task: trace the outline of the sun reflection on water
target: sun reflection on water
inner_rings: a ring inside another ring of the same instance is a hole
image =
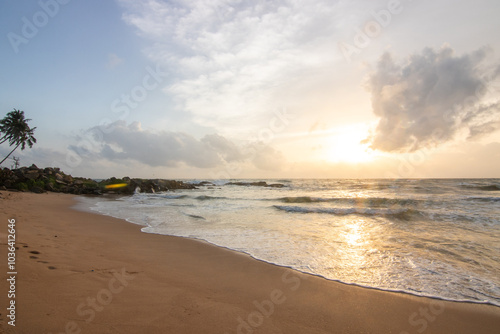
[[[367,241],[365,237],[364,239],[362,234],[363,230],[362,231],[362,226],[364,222],[362,220],[360,221],[354,221],[350,224],[346,226],[347,231],[344,235],[344,237],[347,243],[351,246],[358,246],[369,241]]]
[[[365,220],[361,219],[354,220],[346,220],[341,233],[339,234],[339,238],[344,245],[342,248],[343,257],[342,266],[344,270],[347,269],[350,273],[351,277],[357,277],[357,281],[364,281],[367,279],[366,275],[371,276],[376,273],[371,272],[375,264],[371,263],[370,255],[374,248],[372,232]]]

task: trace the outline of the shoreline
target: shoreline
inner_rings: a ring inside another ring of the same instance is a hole
[[[127,219],[101,213],[99,211],[90,209],[92,204],[81,199],[92,198],[108,201],[115,201],[120,198],[129,197],[134,195],[122,194],[105,194],[101,196],[85,195],[75,196],[75,202],[78,203],[71,208],[76,210],[110,217],[124,221],[127,223],[141,227],[141,234],[144,233],[158,235],[163,235],[171,237],[182,238],[209,244],[207,245],[220,248],[233,252],[248,256],[253,259],[260,262],[292,270],[303,274],[317,277],[325,280],[342,284],[385,292],[408,294],[412,296],[429,298],[444,301],[462,303],[466,303],[495,306],[500,308],[500,304],[485,300],[456,299],[427,294],[421,294],[416,292],[379,287],[347,282],[337,279],[331,278],[314,273],[305,271],[289,266],[279,264],[259,258],[248,252],[242,250],[238,250],[222,245],[217,244],[205,239],[200,238],[158,233],[142,231],[142,229],[150,226],[132,222]]]
[[[500,308],[492,304],[443,300],[345,283],[279,266],[227,248],[196,239],[140,232],[143,226],[101,214],[72,208],[77,202],[74,195],[12,193],[2,192],[0,213],[3,227],[0,233],[3,241],[0,247],[5,247],[8,219],[15,218],[17,222],[17,256],[18,318],[15,330],[8,326],[4,311],[0,311],[0,323],[7,333],[48,332],[62,332],[163,333],[168,331],[182,333],[280,333],[322,333],[335,332],[358,333],[362,332],[381,333],[444,333],[491,333],[500,326]],[[4,279],[1,285],[1,308],[5,311],[7,286]],[[2,272],[6,275],[6,261],[2,261]]]

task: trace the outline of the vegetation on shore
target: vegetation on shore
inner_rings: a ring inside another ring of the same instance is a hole
[[[124,177],[125,178],[111,178],[99,181],[88,178],[74,177],[61,171],[59,168],[38,168],[35,164],[30,167],[23,167],[16,169],[0,168],[0,190],[30,191],[35,193],[52,192],[56,192],[76,194],[83,194],[100,195],[104,193],[132,194],[136,191],[149,193],[165,191],[177,189],[196,189],[195,185],[180,181],[157,179],[144,179]],[[113,185],[119,185],[119,187],[113,187]]]

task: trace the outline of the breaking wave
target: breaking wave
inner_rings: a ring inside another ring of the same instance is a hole
[[[374,206],[393,206],[397,205],[402,206],[416,206],[424,202],[424,201],[412,199],[376,198],[378,197],[358,198],[321,198],[305,196],[300,196],[298,197],[284,197],[277,200],[283,203],[323,203],[328,202],[332,203],[347,204],[355,206],[369,207]]]
[[[292,206],[287,206],[273,205],[276,209],[292,213],[301,213],[305,214],[312,213],[339,215],[343,216],[348,215],[376,216],[385,217],[390,217],[398,219],[407,220],[414,219],[423,215],[421,211],[407,208],[403,209],[383,209],[361,208],[324,208],[314,207]]]

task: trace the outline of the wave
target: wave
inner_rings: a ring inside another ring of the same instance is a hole
[[[188,195],[160,195],[158,196],[158,195],[152,198],[158,197],[167,199],[183,199],[189,197]]]
[[[184,215],[186,215],[193,218],[197,219],[206,220],[206,218],[202,216],[191,214],[184,213],[186,214]]]
[[[195,199],[202,201],[213,200],[227,199],[226,197],[206,196],[208,195],[199,195],[201,196],[197,196]]]
[[[287,197],[279,198],[278,200],[284,203],[309,203],[320,202],[327,201],[321,198],[316,198],[305,196],[301,196],[299,197]]]
[[[386,217],[390,217],[403,220],[410,220],[424,215],[421,211],[407,208],[403,209],[384,209],[340,208],[322,208],[314,207],[292,206],[287,206],[273,205],[276,209],[292,213],[304,213],[302,214],[315,213],[337,215],[341,216],[352,215],[375,216]]]
[[[463,184],[461,187],[469,189],[484,191],[500,191],[500,186],[496,184],[484,185],[478,185]]]
[[[380,206],[392,206],[396,205],[403,206],[416,206],[422,202],[421,200],[409,199],[375,198],[377,197],[369,198],[321,198],[305,196],[300,196],[296,197],[287,197],[279,198],[278,201],[285,203],[316,203],[333,202],[343,204],[347,204],[355,206],[367,207]]]
[[[477,187],[478,190],[489,191],[500,191],[500,186],[496,185],[489,185],[485,186],[481,186]]]
[[[487,202],[500,202],[500,197],[469,197],[465,200],[470,201]]]
[[[362,183],[349,185],[349,188],[353,190],[385,190],[392,189],[396,190],[404,187],[404,184],[400,184],[397,182],[384,182],[380,181],[382,182],[370,183]]]

